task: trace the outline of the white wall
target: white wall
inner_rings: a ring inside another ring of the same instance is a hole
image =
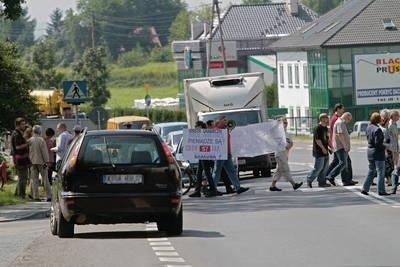
[[[277,73],[278,91],[279,107],[288,109],[287,117],[310,117],[309,106],[308,74],[307,65],[307,52],[277,52]],[[309,132],[307,121],[305,119],[296,121],[298,129],[303,132]],[[295,129],[295,120],[289,120],[289,129]]]

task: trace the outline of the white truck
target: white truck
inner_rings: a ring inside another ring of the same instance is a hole
[[[186,110],[186,114],[189,128],[193,128],[196,121],[201,120],[205,122],[209,120],[215,120],[224,115],[230,120],[234,120],[237,126],[243,126],[256,123],[264,122],[267,120],[266,107],[266,98],[264,92],[265,85],[262,73],[245,73],[241,74],[189,79],[184,80],[184,90]],[[261,155],[254,157],[238,157],[238,171],[252,171],[255,177],[262,176],[267,177],[271,175],[271,169],[276,168],[276,161],[273,153],[271,154]]]

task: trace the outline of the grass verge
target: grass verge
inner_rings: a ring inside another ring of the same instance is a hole
[[[9,180],[0,191],[0,206],[22,203],[26,202],[26,200],[19,198],[14,195],[16,184],[16,182],[11,180]]]
[[[107,102],[106,106],[111,108],[120,107],[133,107],[135,99],[144,99],[146,92],[143,87],[133,87],[129,88],[125,87],[110,87],[109,89],[111,93],[111,97]],[[179,89],[175,86],[168,86],[166,87],[158,87],[150,88],[148,92],[152,99],[157,98],[176,97]]]

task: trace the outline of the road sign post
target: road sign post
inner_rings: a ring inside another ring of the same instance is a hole
[[[145,98],[146,110],[146,114],[149,119],[149,107],[151,103],[151,96],[148,94],[146,94]]]

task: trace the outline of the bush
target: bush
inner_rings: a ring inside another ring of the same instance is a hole
[[[155,62],[168,62],[173,61],[173,57],[172,52],[169,47],[156,47],[152,49],[150,53],[150,61]]]
[[[148,60],[148,56],[147,54],[142,47],[138,46],[132,50],[131,51],[120,54],[117,61],[118,65],[125,67],[141,66],[144,65]]]

